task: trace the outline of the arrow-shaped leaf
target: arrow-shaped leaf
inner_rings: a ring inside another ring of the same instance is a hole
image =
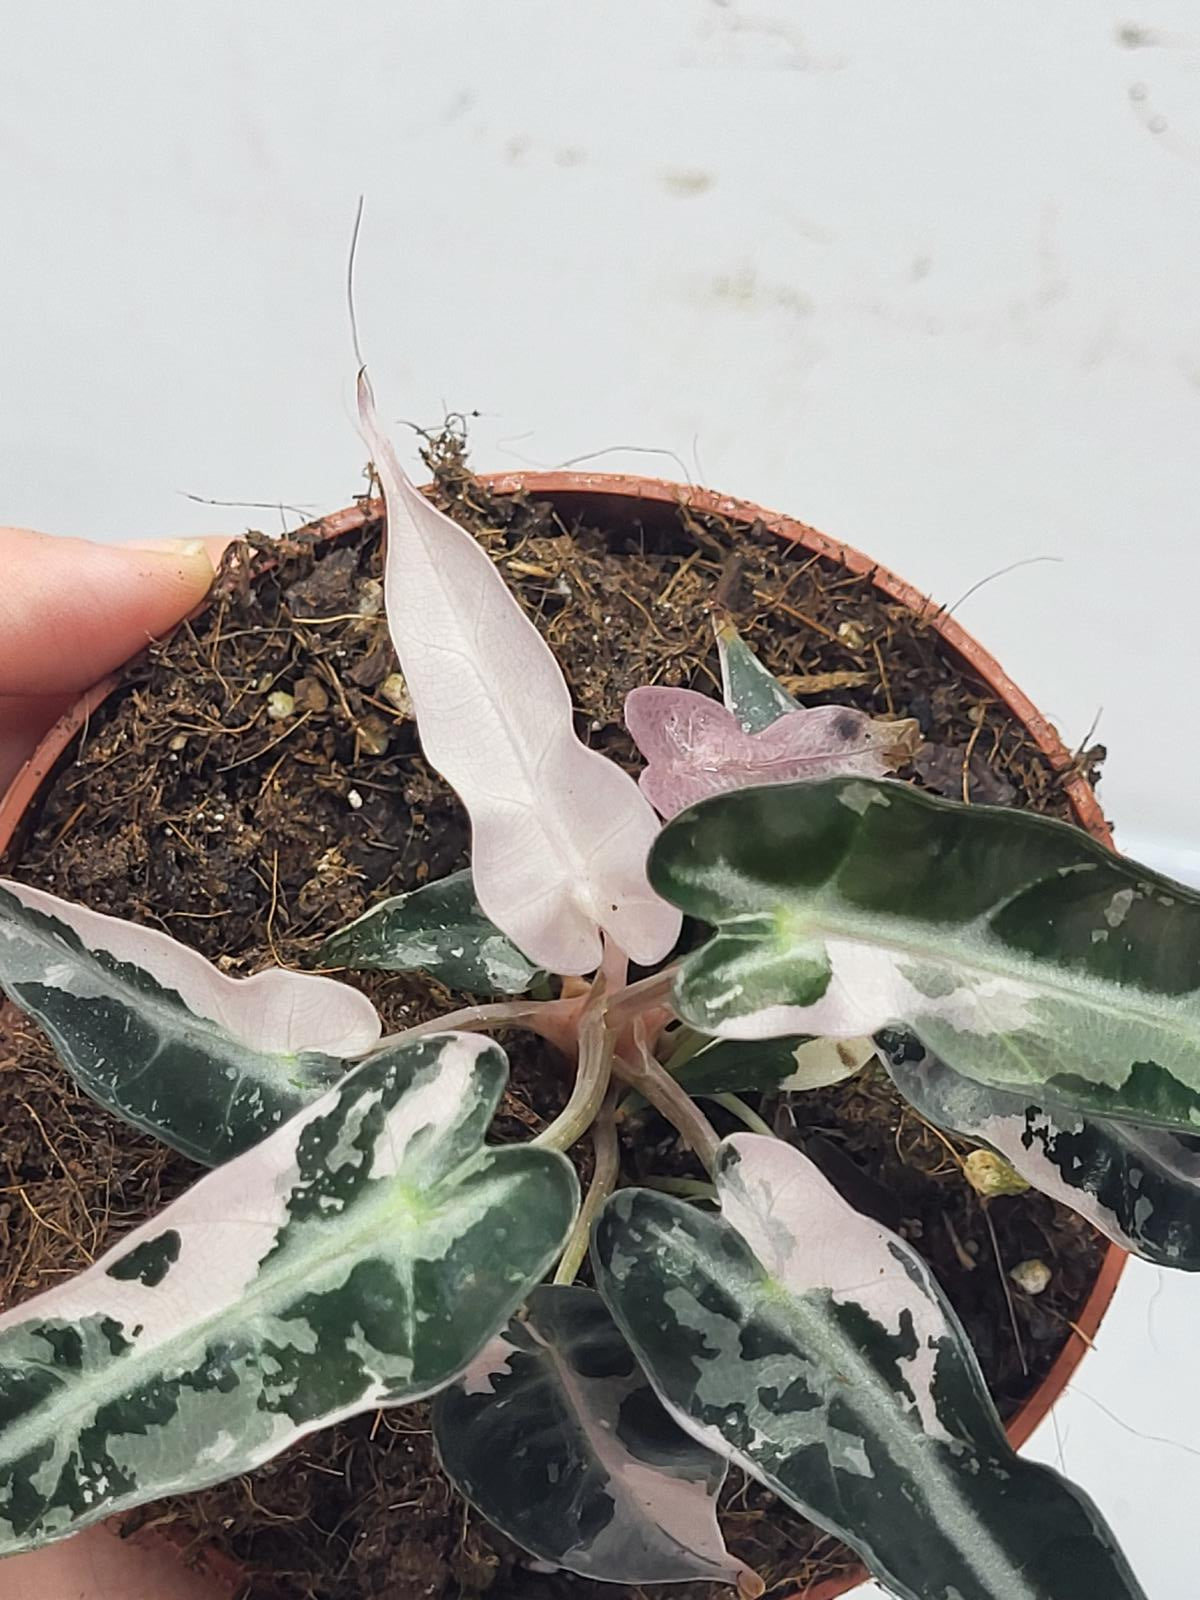
[[[803,1154],[775,1139],[741,1133],[723,1142],[718,1159],[719,1219],[656,1192],[627,1189],[609,1198],[592,1244],[599,1289],[668,1409],[702,1443],[719,1450],[798,1509],[857,1549],[877,1576],[902,1600],[1146,1600],[1097,1510],[1084,1495],[1047,1467],[1019,1459],[1008,1445],[966,1337],[922,1260],[897,1236],[852,1210]]]
[[[705,1033],[748,1038],[804,1033],[838,1037],[907,1027],[955,1071],[1052,1107],[1072,1106],[1092,1114],[1186,1129],[1200,1126],[1200,894],[1114,855],[1072,826],[1033,814],[941,801],[902,783],[843,779],[743,791],[713,799],[668,825],[651,855],[654,886],[689,914],[718,926],[716,937],[684,961],[675,996],[682,1018]]]
[[[763,665],[729,620],[724,618],[716,623],[716,630],[724,704],[735,717],[741,729],[748,734],[759,733],[787,713],[802,709],[801,705]]]
[[[393,971],[425,970],[451,988],[474,993],[518,994],[526,991],[540,972],[484,914],[476,898],[469,868],[404,894],[385,899],[324,941],[312,960],[314,966]]]
[[[630,691],[624,707],[625,724],[648,764],[639,777],[640,786],[657,810],[667,819],[709,796],[749,787],[815,780],[841,774],[880,776],[901,764],[915,749],[919,739],[916,721],[883,722],[847,706],[825,706],[789,711],[755,734],[744,733],[733,713],[714,699],[687,689],[645,686]]]
[[[455,1384],[438,1395],[432,1423],[443,1466],[460,1491],[492,1523],[533,1555],[588,1578],[629,1584],[702,1580],[735,1583],[747,1570],[727,1552],[717,1524],[716,1506],[727,1463],[698,1444],[667,1416],[599,1295],[575,1286],[542,1285],[532,1291],[525,1312],[489,1343]]]
[[[1192,1136],[1089,1117],[1064,1109],[1052,1115],[1027,1102],[1027,1098],[998,1091],[955,1073],[909,1036],[890,1036],[884,1058],[898,1089],[923,1116],[941,1128],[976,1140],[1003,1156],[1026,1182],[1086,1218],[1091,1224],[1128,1251],[1164,1267],[1200,1272],[1200,1141]]]
[[[576,737],[570,694],[554,656],[480,545],[416,491],[378,424],[365,372],[359,378],[359,417],[384,489],[388,518],[384,593],[388,624],[413,704],[422,747],[432,766],[453,786],[471,817],[474,886],[484,912],[533,962],[558,974],[582,974],[600,966],[602,929],[637,963],[652,964],[667,956],[678,935],[681,920],[648,886],[644,861],[659,824],[630,775]]]
[[[578,1188],[572,1167],[558,1153],[525,1147],[485,1149],[480,1144],[507,1077],[504,1052],[472,1035],[442,1034],[383,1050],[255,1148],[215,1171],[75,1279],[0,1317],[0,1554],[52,1540],[112,1512],[247,1472],[312,1430],[370,1408],[426,1396],[453,1379],[506,1321],[561,1248],[577,1208]]]
[[[374,1007],[364,994],[328,978],[272,968],[246,979],[234,979],[164,933],[86,909],[22,884],[0,879],[0,989],[45,1027],[67,1069],[97,1102],[197,1160],[215,1165],[246,1149],[338,1080],[347,1059],[362,1056],[377,1043],[382,1029]]]

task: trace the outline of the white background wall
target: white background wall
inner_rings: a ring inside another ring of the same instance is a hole
[[[1161,0],[1143,17],[1099,0],[1008,0],[1004,6],[893,0],[490,0],[289,0],[109,0],[106,5],[0,2],[0,520],[110,538],[271,524],[273,514],[200,507],[183,494],[331,509],[357,492],[364,453],[348,417],[352,371],[342,284],[355,198],[368,197],[359,268],[359,318],[385,416],[437,421],[445,405],[483,413],[472,426],[478,466],[549,465],[619,444],[672,451],[681,458],[612,454],[597,464],[688,475],[801,516],[868,550],[944,601],[1019,559],[1055,557],[995,579],[959,612],[1075,744],[1095,720],[1113,751],[1102,793],[1126,841],[1174,870],[1200,872],[1200,744],[1191,733],[1200,543],[1200,5]],[[1119,1530],[1153,1600],[1194,1600],[1200,1394],[1194,1363],[1200,1302],[1190,1283],[1132,1271],[1094,1357],[1040,1448],[1092,1487]]]

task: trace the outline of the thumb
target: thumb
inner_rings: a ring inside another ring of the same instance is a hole
[[[202,541],[148,547],[105,545],[9,528],[0,531],[0,696],[73,694],[91,685],[145,646],[149,639],[166,632],[202,601],[215,575],[212,560]]]

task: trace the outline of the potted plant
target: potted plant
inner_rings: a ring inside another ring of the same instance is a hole
[[[892,684],[879,639],[860,619],[799,617],[842,654],[879,664],[799,675],[825,705],[801,707],[738,633],[740,567],[711,530],[721,512],[770,542],[737,505],[692,496],[668,509],[694,536],[668,581],[700,587],[716,625],[721,697],[636,679],[637,636],[606,652],[621,580],[571,567],[569,536],[496,485],[490,550],[415,491],[377,427],[364,379],[362,415],[385,491],[388,537],[382,584],[306,542],[270,552],[280,584],[291,554],[303,571],[260,629],[230,627],[249,574],[232,567],[196,649],[225,695],[215,710],[181,673],[152,709],[190,797],[186,821],[161,803],[168,778],[114,719],[89,752],[89,798],[45,794],[33,844],[0,887],[0,986],[46,1034],[75,1086],[144,1135],[138,1158],[176,1195],[83,1270],[0,1316],[0,1549],[18,1552],[170,1496],[237,1479],[360,1412],[371,1425],[351,1437],[380,1476],[396,1407],[432,1397],[431,1434],[446,1475],[523,1552],[523,1594],[553,1569],[608,1583],[728,1584],[751,1596],[795,1571],[746,1557],[765,1534],[726,1538],[716,1514],[731,1463],[747,1476],[747,1514],[768,1527],[796,1512],[852,1548],[895,1595],[1104,1600],[1143,1593],[1095,1507],[1060,1476],[1013,1454],[966,1334],[925,1258],[958,1260],[966,1316],[982,1346],[1037,1341],[1045,1381],[1071,1322],[1093,1329],[1115,1277],[1079,1216],[1124,1248],[1183,1269],[1200,1262],[1192,1147],[1199,1084],[1188,957],[1200,896],[1120,859],[1066,820],[973,800],[1015,783],[977,758],[1051,738],[1027,705],[980,696],[971,715],[946,703],[935,633],[912,631],[913,673]],[[426,762],[457,793],[472,830],[469,872],[450,824],[432,836],[404,892],[381,897],[327,818],[369,812],[375,850],[396,854],[445,794],[409,749],[399,827],[331,744],[298,739],[339,698],[357,758],[384,757],[396,719],[414,718]],[[623,677],[641,780],[579,738],[571,698],[549,646],[564,602],[583,593],[594,672],[580,699]],[[864,1168],[865,1123],[901,1145],[905,1119],[942,1174],[937,1233]],[[287,740],[308,759],[316,810],[284,809],[270,862],[246,817],[272,813]],[[271,951],[287,925],[293,958],[245,975],[212,958],[250,922]],[[946,746],[925,752],[906,708],[965,729],[952,769],[961,799],[942,799]],[[1038,758],[1020,794],[1067,810],[1061,772]],[[461,516],[482,494],[451,453],[439,476]],[[501,571],[539,586],[545,637],[507,589]],[[1002,1292],[1012,1328],[970,1310],[985,1275]],[[997,1273],[947,1207],[951,1191],[996,1247]],[[226,683],[220,653],[250,630],[250,669]],[[876,594],[843,551],[822,580]],[[1035,1209],[1008,1234],[1003,1195],[1021,1191]],[[1075,772],[1076,818],[1103,830],[1088,788]],[[562,1093],[547,1109],[548,1060],[570,1064]],[[252,811],[231,812],[245,767],[256,773]],[[194,863],[193,901],[170,891],[183,856]],[[1071,1318],[1051,1307],[1082,1261]],[[478,1593],[496,1576],[496,1559],[455,1584]],[[1056,1255],[1055,1225],[1078,1241],[1079,1263]],[[850,703],[868,678],[887,715]],[[85,807],[97,830],[63,856]],[[135,842],[148,792],[156,836]],[[332,905],[357,913],[312,930]],[[263,884],[248,906],[238,873]],[[151,704],[135,681],[131,716]]]

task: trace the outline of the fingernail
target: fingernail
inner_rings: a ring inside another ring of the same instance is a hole
[[[207,560],[207,552],[204,544],[201,540],[166,539],[162,540],[129,541],[122,544],[120,548],[141,552],[179,556],[190,558],[204,556]]]

